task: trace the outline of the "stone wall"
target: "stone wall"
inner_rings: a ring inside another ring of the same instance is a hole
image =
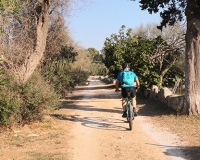
[[[156,86],[154,85],[150,88],[152,89],[146,89],[144,92],[145,97],[156,100],[158,100],[164,103],[169,107],[172,108],[178,112],[181,111],[184,106],[185,102],[184,104],[184,95],[179,95],[173,94],[171,90],[169,88],[165,87],[164,87],[160,89]]]

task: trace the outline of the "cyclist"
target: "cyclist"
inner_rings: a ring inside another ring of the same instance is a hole
[[[119,72],[116,80],[115,88],[116,90],[114,91],[118,92],[119,90],[119,84],[121,84],[121,88],[122,104],[123,113],[122,117],[127,117],[126,109],[125,104],[126,101],[124,100],[126,99],[128,95],[128,91],[130,90],[131,95],[130,95],[132,99],[131,102],[132,106],[133,105],[135,113],[134,115],[137,116],[138,114],[138,110],[136,106],[136,92],[138,88],[139,90],[140,84],[139,80],[137,76],[134,72],[130,71],[130,65],[127,63],[126,62],[123,66],[123,71]],[[132,74],[131,78],[132,80],[132,84],[123,84],[123,77],[124,72],[128,72],[128,71]]]

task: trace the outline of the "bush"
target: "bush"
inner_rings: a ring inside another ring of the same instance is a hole
[[[22,99],[21,99],[19,94],[11,90],[10,89],[5,87],[1,87],[0,94],[0,125],[9,125],[15,122],[16,122],[20,121],[20,107],[22,104]]]
[[[22,124],[37,120],[41,120],[44,114],[49,113],[54,110],[60,107],[61,103],[60,101],[60,97],[55,93],[53,87],[52,87],[46,82],[43,79],[38,73],[35,73],[27,83],[25,84],[16,83],[16,81],[12,80],[7,84],[3,86],[1,86],[0,95],[0,125],[10,125],[14,123],[20,123]]]
[[[108,70],[106,66],[104,64],[100,63],[93,63],[91,66],[90,70],[91,74],[91,75],[95,75],[104,76],[108,75]]]
[[[81,69],[72,68],[69,62],[65,59],[58,59],[60,60],[55,59],[47,64],[44,64],[41,69],[42,76],[43,74],[45,78],[45,79],[51,83],[54,87],[58,94],[63,95],[61,96],[65,97],[67,93],[72,91],[75,87],[77,85],[81,83],[86,81],[88,79],[89,73],[85,71],[79,70]]]
[[[27,82],[29,83],[19,85],[19,91],[21,96],[23,100],[23,105],[21,108],[21,112],[22,120],[28,122],[36,120],[41,120],[43,116],[44,113],[48,113],[54,110],[59,108],[61,104],[59,95],[55,93],[53,87],[52,87],[37,73],[32,76],[32,78]]]

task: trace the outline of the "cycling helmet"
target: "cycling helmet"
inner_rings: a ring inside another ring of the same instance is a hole
[[[123,69],[128,68],[130,68],[130,64],[129,63],[125,63],[123,66]]]

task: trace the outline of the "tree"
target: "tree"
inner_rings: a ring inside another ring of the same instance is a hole
[[[22,16],[16,17],[11,13],[8,18],[9,22],[4,28],[5,31],[3,39],[5,40],[3,44],[4,48],[8,48],[9,52],[4,52],[3,58],[4,62],[9,69],[14,73],[15,77],[24,83],[27,81],[34,71],[39,63],[42,57],[45,50],[46,44],[46,40],[48,31],[49,13],[50,4],[52,4],[47,0],[46,1],[40,0],[35,0],[26,4],[23,9],[22,9],[17,13]],[[20,60],[14,59],[16,53],[20,58]],[[21,56],[18,48],[21,48]],[[14,52],[15,49],[19,51]],[[12,29],[12,32],[8,31]],[[10,39],[11,36],[14,39]],[[15,53],[14,55],[11,53]]]
[[[88,48],[88,56],[91,60],[94,64],[95,63],[102,62],[102,56],[99,52],[99,51],[94,48]]]
[[[4,40],[4,44],[8,49],[12,49],[13,52],[3,55],[3,59],[6,64],[7,68],[12,68],[13,73],[18,79],[24,83],[26,83],[37,67],[40,63],[44,55],[45,49],[46,49],[47,39],[49,28],[50,23],[51,25],[50,17],[55,14],[63,14],[62,12],[66,6],[68,6],[70,0],[33,0],[31,1],[27,1],[27,4],[22,8],[24,9],[19,10],[17,14],[21,16],[16,17],[11,12],[9,18],[8,16],[9,24],[4,27],[7,35],[7,39],[1,38]],[[15,50],[18,50],[17,55],[21,55],[15,57],[22,57],[16,61],[13,57],[11,53],[15,52]],[[10,39],[14,42],[11,45],[9,36],[14,38]],[[18,2],[23,2],[23,0],[14,0]],[[19,51],[18,47],[21,49],[21,51]],[[12,32],[9,30],[12,29]],[[12,47],[15,45],[15,48]]]
[[[187,25],[187,29],[185,37],[186,42],[185,57],[185,87],[186,85],[185,92],[185,102],[186,104],[182,111],[182,114],[187,114],[191,115],[196,114],[200,114],[200,62],[199,64],[200,56],[200,38],[199,40],[200,34],[200,1],[196,0],[150,0],[152,1],[146,0],[140,0],[140,6],[142,10],[148,10],[149,14],[160,12],[160,16],[162,19],[161,23],[158,27],[161,31],[167,24],[172,25],[179,21],[184,21],[186,16]]]
[[[86,49],[88,50],[87,56],[91,61],[90,73],[91,75],[95,75],[106,76],[108,72],[108,70],[104,64],[102,63],[103,59],[102,58],[102,54],[98,53],[100,52],[94,48],[90,48]]]
[[[119,32],[119,35],[115,34],[111,34],[111,38],[107,38],[104,44],[104,48],[102,50],[104,63],[108,68],[111,75],[116,78],[118,73],[122,68],[122,64],[126,62],[130,63],[131,69],[139,76],[142,89],[143,88],[148,88],[155,84],[161,87],[164,82],[171,85],[168,81],[169,81],[167,73],[169,70],[172,74],[169,78],[175,80],[174,71],[180,71],[180,73],[183,73],[177,68],[174,65],[181,53],[179,49],[175,47],[171,46],[159,36],[155,38],[149,38],[136,36],[131,34],[133,30],[129,29],[125,33],[124,30],[125,26],[122,26]],[[182,74],[176,76],[182,78]],[[173,66],[173,72],[171,69]]]
[[[156,49],[153,53],[154,54],[149,57],[150,60],[160,64],[158,68],[163,68],[164,65],[164,69],[160,70],[160,88],[162,85],[162,80],[165,75],[173,65],[179,61],[183,61],[183,56],[185,49],[185,41],[184,37],[185,33],[185,25],[183,24],[177,23],[173,26],[171,26],[167,25],[162,31],[161,33],[156,27],[156,25],[151,23],[152,24],[147,24],[145,27],[142,25],[133,30],[133,35],[136,35],[144,38],[153,39],[154,39],[161,36],[164,41],[160,44],[158,45]],[[179,63],[179,68],[181,67],[181,63]],[[167,59],[168,63],[165,62],[165,59]],[[166,44],[167,41],[167,46]]]

